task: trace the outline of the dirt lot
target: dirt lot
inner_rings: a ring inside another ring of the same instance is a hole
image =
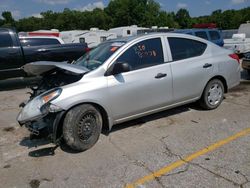
[[[29,134],[25,129],[18,126],[15,119],[19,110],[17,105],[27,98],[27,89],[23,89],[0,92],[0,180],[0,187],[30,187],[34,188],[51,187],[91,187],[95,188],[100,187],[161,187],[228,187],[250,187],[250,85],[250,78],[243,72],[241,84],[226,95],[226,98],[218,109],[211,111],[202,111],[194,104],[184,106],[153,115],[114,127],[108,135],[102,134],[97,144],[91,149],[82,153],[73,153],[63,147],[56,148],[45,140],[29,140]]]

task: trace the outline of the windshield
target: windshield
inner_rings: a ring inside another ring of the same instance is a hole
[[[120,42],[106,42],[99,45],[95,48],[78,59],[74,64],[86,67],[87,68],[90,70],[93,70],[97,68],[101,65],[116,51],[122,46],[126,43],[122,41],[118,41]]]

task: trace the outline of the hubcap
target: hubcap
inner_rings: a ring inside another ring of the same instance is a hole
[[[78,127],[78,132],[79,138],[83,141],[87,141],[92,136],[96,126],[96,119],[94,114],[92,113],[88,113],[86,114],[85,114],[79,122]]]
[[[222,90],[221,86],[218,84],[216,83],[212,85],[208,92],[208,98],[207,96],[208,102],[209,104],[215,106],[213,105],[217,105],[221,100],[223,91]]]

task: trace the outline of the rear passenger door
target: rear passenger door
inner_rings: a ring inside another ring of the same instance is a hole
[[[60,61],[61,59],[60,55],[61,56],[63,56],[65,60],[65,55],[62,51],[60,42],[56,39],[52,38],[37,38],[33,37],[35,38],[22,38],[20,41],[22,45],[24,50],[25,56],[27,62],[40,61]],[[59,51],[59,54],[56,52]]]
[[[193,99],[199,97],[204,88],[204,87],[211,76],[213,68],[213,66],[208,58],[204,58],[203,54],[207,48],[207,44],[196,40],[186,38],[176,37],[168,37],[168,41],[170,49],[172,56],[172,60],[171,65],[173,80],[173,97],[175,102],[181,102]]]

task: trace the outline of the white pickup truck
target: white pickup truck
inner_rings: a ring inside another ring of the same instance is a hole
[[[238,33],[233,35],[232,38],[233,39],[225,39],[224,42],[224,47],[228,49],[234,50],[241,58],[245,56],[245,54],[250,52],[250,22],[248,22],[244,24],[241,24],[238,30]]]

